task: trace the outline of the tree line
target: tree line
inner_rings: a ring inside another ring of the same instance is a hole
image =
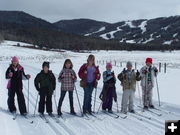
[[[75,51],[84,50],[126,50],[130,51],[135,50],[145,50],[152,51],[159,50],[157,51],[174,50],[179,50],[180,46],[178,45],[172,45],[152,44],[154,43],[148,44],[136,44],[120,43],[119,41],[115,40],[105,40],[100,38],[90,37],[86,37],[78,35],[70,34],[59,31],[54,29],[42,28],[35,27],[31,26],[21,25],[13,23],[5,23],[1,25],[0,26],[0,41],[5,40],[10,40],[29,43],[34,45],[38,45],[40,49],[41,48],[45,47],[51,49],[56,49],[77,50]]]

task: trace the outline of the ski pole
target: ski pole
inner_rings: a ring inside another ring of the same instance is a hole
[[[29,78],[28,80],[28,114],[29,112]]]
[[[141,99],[142,101],[140,93],[139,83],[137,82],[138,91],[140,103],[140,107],[142,104],[142,102]]]
[[[36,110],[38,101],[39,95],[40,94],[37,94],[36,103],[34,111],[34,118],[35,116]]]
[[[101,102],[97,111],[97,115],[98,114],[103,102]]]
[[[54,100],[56,108],[57,112],[58,111],[58,107],[56,99],[56,91],[55,89],[55,94],[53,94],[54,96]]]
[[[80,111],[83,117],[83,114],[80,102],[78,94],[76,87],[76,85],[74,85],[75,89],[78,102],[80,110]]]
[[[147,99],[146,96],[147,98],[147,75],[145,73],[145,89],[143,90],[142,88],[142,90],[144,94],[142,95],[143,99],[143,106],[144,106]],[[144,108],[142,106],[142,110],[144,113]]]
[[[54,100],[56,108],[57,112],[58,110],[58,106],[56,100],[56,95],[54,93]]]
[[[159,87],[157,77],[156,75],[156,80],[157,90],[158,96],[159,108],[161,106],[160,99],[160,97]]]
[[[93,111],[95,112],[96,99],[97,91],[97,86],[95,90],[94,103],[94,107]]]
[[[119,113],[118,102],[119,101],[116,102],[117,108],[117,113]]]

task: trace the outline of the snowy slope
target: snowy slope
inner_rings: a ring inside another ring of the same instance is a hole
[[[42,135],[40,134],[49,135],[93,135],[110,135],[108,134],[117,135],[136,135],[140,134],[149,135],[164,135],[164,121],[170,119],[180,119],[180,103],[178,98],[180,94],[179,90],[178,81],[179,81],[178,76],[180,74],[180,70],[178,66],[172,68],[169,65],[167,74],[161,73],[159,75],[159,84],[162,102],[162,105],[160,109],[164,110],[163,112],[159,111],[154,111],[158,113],[162,113],[162,116],[158,116],[149,112],[141,112],[141,109],[137,107],[139,104],[138,91],[136,92],[135,107],[136,111],[145,116],[151,117],[151,120],[146,118],[130,114],[129,113],[127,119],[115,119],[106,115],[102,114],[98,114],[97,116],[99,119],[93,117],[89,120],[77,117],[73,117],[67,114],[64,114],[64,120],[60,118],[60,123],[56,123],[53,119],[48,118],[50,122],[46,123],[39,117],[33,117],[29,120],[18,116],[16,120],[12,120],[13,116],[7,112],[7,106],[6,102],[7,98],[7,93],[6,86],[7,82],[4,78],[5,72],[10,62],[10,57],[16,55],[20,57],[21,64],[24,66],[26,73],[29,73],[33,76],[30,80],[30,115],[34,114],[34,109],[37,95],[37,91],[35,90],[33,82],[35,76],[41,69],[41,63],[45,60],[51,61],[51,68],[57,77],[63,65],[64,60],[67,58],[71,58],[74,64],[74,68],[76,73],[81,65],[86,62],[87,56],[90,54],[86,53],[82,53],[84,54],[70,52],[68,51],[63,53],[42,51],[11,46],[18,43],[10,41],[6,41],[0,45],[0,73],[2,77],[0,81],[0,134],[7,135],[13,134],[16,135]],[[97,60],[105,60],[109,61],[112,60],[123,61],[132,60],[133,62],[137,61],[139,63],[138,68],[144,63],[144,60],[147,56],[155,58],[155,63],[162,62],[167,62],[176,65],[180,64],[180,52],[173,52],[171,53],[167,52],[163,53],[159,52],[123,52],[113,51],[109,52],[103,51],[98,52],[94,51],[93,54],[96,56]],[[120,108],[121,99],[122,95],[122,89],[119,82],[117,82],[117,88],[119,108]],[[67,95],[63,103],[62,110],[69,113],[69,104],[68,97]],[[79,86],[79,78],[76,85],[80,99],[81,105],[83,100],[83,90]],[[60,83],[58,83],[55,94],[56,96],[56,101],[58,101],[60,96]],[[74,94],[75,109],[80,115],[77,99],[75,93]],[[27,92],[28,82],[24,80],[24,93],[27,100]],[[154,104],[158,107],[157,99],[156,88],[154,88]],[[121,67],[114,67],[113,69],[116,75],[124,68]],[[102,78],[99,83],[97,91],[98,95],[101,91],[102,87]],[[105,65],[99,64],[102,73],[105,69]],[[96,111],[100,104],[100,100],[97,98],[96,107]],[[54,99],[53,100],[53,104],[54,114],[56,109]],[[116,104],[113,105],[113,110],[116,111]],[[34,120],[34,124],[30,124],[30,120]],[[94,92],[93,94],[93,100],[94,98]],[[138,120],[140,119],[144,121]]]

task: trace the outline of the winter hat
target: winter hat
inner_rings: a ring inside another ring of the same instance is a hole
[[[19,60],[17,56],[13,56],[15,57],[12,57],[11,62],[15,62],[19,63]]]
[[[107,63],[106,66],[106,68],[112,68],[112,64],[111,63]]]
[[[146,63],[148,63],[148,62],[152,64],[153,61],[152,58],[146,58]]]
[[[130,67],[131,66],[132,68],[132,62],[128,61],[126,65],[126,67]]]
[[[49,69],[50,65],[49,67],[49,62],[45,61],[46,62],[43,62],[42,67],[43,69],[46,65]]]

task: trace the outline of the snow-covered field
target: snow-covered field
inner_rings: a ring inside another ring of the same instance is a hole
[[[141,109],[137,107],[139,104],[138,90],[136,91],[135,110],[141,114],[145,117],[135,115],[129,114],[126,119],[116,119],[104,114],[97,114],[98,119],[94,117],[89,117],[92,119],[88,120],[83,118],[75,117],[69,115],[65,113],[64,115],[64,119],[60,119],[60,123],[56,123],[56,121],[50,118],[48,118],[50,122],[46,124],[39,116],[27,120],[18,115],[17,120],[12,120],[13,116],[7,113],[7,91],[6,86],[7,82],[4,77],[5,72],[10,62],[10,58],[16,54],[20,59],[21,65],[25,67],[25,72],[31,74],[32,78],[30,80],[30,117],[34,112],[35,104],[37,96],[37,92],[34,86],[34,79],[36,75],[41,69],[41,65],[44,60],[47,60],[51,62],[51,68],[57,77],[63,65],[65,59],[68,58],[72,59],[76,73],[82,64],[86,62],[87,57],[90,53],[76,53],[68,51],[59,53],[60,52],[55,52],[30,49],[13,46],[18,42],[6,41],[0,45],[0,72],[1,76],[0,83],[0,135],[9,135],[13,133],[13,135],[66,135],[105,135],[136,135],[140,134],[149,135],[164,135],[164,124],[165,120],[180,119],[180,104],[179,99],[180,91],[179,81],[180,69],[178,65],[180,64],[180,51],[170,52],[143,52],[135,51],[131,52],[121,51],[93,51],[92,53],[96,56],[96,60],[112,61],[123,62],[130,60],[138,63],[138,70],[143,65],[146,57],[153,57],[155,63],[163,62],[169,63],[166,75],[163,72],[159,73],[158,79],[162,104],[163,105],[159,108],[164,111],[154,111],[154,112],[163,114],[161,117],[149,112],[141,112]],[[119,81],[117,81],[117,87],[119,110],[121,105],[122,91]],[[83,90],[79,86],[79,78],[76,85],[78,92],[81,104],[83,100]],[[66,112],[69,112],[69,106],[68,95],[66,98],[61,109]],[[56,94],[56,101],[58,101],[60,96],[60,83],[58,83],[55,94]],[[114,66],[113,69],[116,75],[122,71],[124,67]],[[154,89],[154,104],[158,109],[157,95],[156,86]],[[75,109],[80,115],[77,99],[75,93],[74,94]],[[24,92],[26,99],[27,104],[27,90],[28,82],[24,80]],[[103,83],[101,78],[97,90],[98,96],[101,91]],[[101,73],[105,70],[105,65],[99,64]],[[96,111],[100,104],[100,100],[96,99]],[[115,112],[117,108],[116,104],[112,105]],[[56,113],[55,103],[53,102],[54,113]],[[30,124],[30,120],[34,120],[34,124]],[[147,117],[151,117],[150,121]],[[94,98],[94,92],[93,94],[93,100]]]

